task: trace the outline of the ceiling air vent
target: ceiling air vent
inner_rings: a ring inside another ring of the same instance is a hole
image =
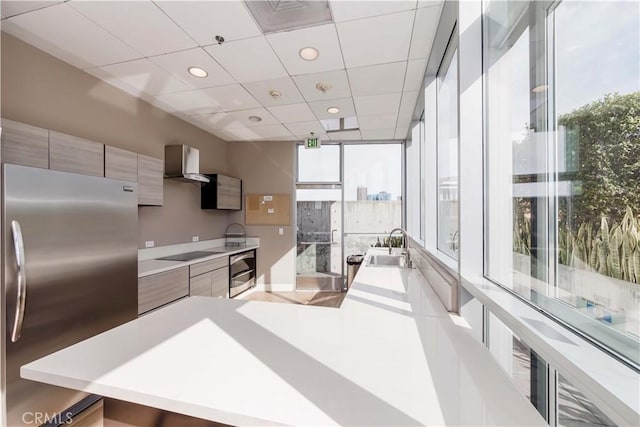
[[[246,0],[245,4],[264,33],[270,33],[290,30],[298,28],[307,27],[332,22],[332,17],[328,2],[328,0],[319,1],[317,0],[305,1],[251,0]]]

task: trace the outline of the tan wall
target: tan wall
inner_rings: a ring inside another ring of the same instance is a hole
[[[260,248],[258,252],[258,283],[271,284],[295,284],[295,263],[296,257],[294,213],[293,208],[294,192],[294,142],[275,142],[237,142],[229,143],[228,149],[229,161],[229,174],[243,178],[243,194],[290,193],[292,197],[291,216],[292,223],[287,226],[247,226],[247,232],[249,236],[256,236],[260,238]],[[231,220],[244,224],[244,211],[231,214]],[[278,235],[279,227],[283,227],[284,235]]]
[[[173,116],[23,42],[2,32],[1,50],[2,116],[17,121],[85,138],[159,158],[164,158],[164,145],[175,143],[184,143],[200,149],[201,172],[227,172],[227,143]],[[145,240],[153,240],[159,245],[188,242],[193,235],[199,235],[201,240],[222,237],[229,215],[225,212],[200,210],[199,191],[195,184],[165,181],[164,207],[139,207],[139,246],[144,247]]]

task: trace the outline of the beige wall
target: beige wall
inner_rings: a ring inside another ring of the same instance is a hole
[[[247,226],[247,232],[249,236],[256,236],[260,238],[260,248],[258,252],[258,283],[295,285],[295,261],[296,257],[295,234],[295,218],[293,208],[294,192],[294,142],[235,142],[229,143],[228,149],[229,161],[229,174],[243,178],[243,194],[290,193],[292,197],[291,216],[292,223],[286,226]],[[244,211],[232,214],[230,219],[244,224]],[[284,235],[278,235],[279,227],[283,227]]]
[[[108,84],[9,35],[2,33],[1,50],[2,116],[17,121],[85,138],[159,158],[164,158],[164,145],[175,143],[184,143],[200,149],[201,172],[228,172],[227,159],[227,143],[222,140]],[[139,207],[139,246],[144,247],[145,240],[153,240],[159,245],[188,242],[194,234],[202,240],[222,237],[229,215],[225,212],[200,210],[199,191],[195,184],[167,181],[165,183],[164,207]]]

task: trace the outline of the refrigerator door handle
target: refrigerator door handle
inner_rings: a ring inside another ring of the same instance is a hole
[[[18,277],[18,281],[16,303],[16,309],[11,339],[12,342],[17,342],[20,338],[24,315],[26,300],[26,271],[23,239],[20,224],[14,220],[11,223],[11,227],[15,254]]]

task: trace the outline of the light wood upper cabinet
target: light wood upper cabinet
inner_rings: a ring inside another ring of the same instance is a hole
[[[106,145],[105,146],[105,177],[129,181],[137,181],[138,177],[137,169],[138,167],[137,153],[130,151]]]
[[[207,175],[212,180],[207,184],[201,187],[201,209],[208,209],[242,210],[242,180],[218,174]]]
[[[138,205],[154,205],[161,206],[163,203],[163,189],[164,169],[163,160],[139,154],[137,156]]]
[[[2,119],[1,124],[2,128],[1,143],[2,147],[1,152],[1,158],[2,162],[7,163],[49,169],[49,131],[47,130],[24,124],[6,119]]]
[[[99,143],[76,137],[52,131],[49,131],[49,169],[77,173],[87,175],[104,176],[104,144]]]
[[[143,277],[138,280],[138,313],[141,314],[159,307],[163,305],[189,295],[189,267],[183,267],[165,272]]]

